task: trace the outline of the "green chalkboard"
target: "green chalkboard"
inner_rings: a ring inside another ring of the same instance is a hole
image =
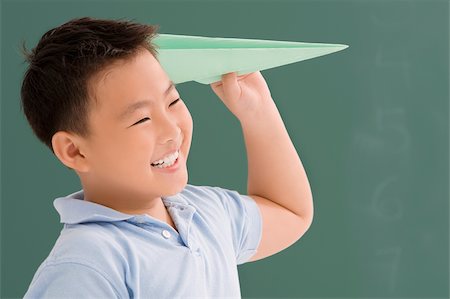
[[[350,48],[337,53],[268,70],[262,72],[308,175],[314,197],[314,221],[308,232],[294,245],[268,258],[239,266],[242,297],[262,298],[449,298],[449,1],[282,1],[78,1],[1,1],[1,298],[22,297],[39,265],[49,253],[62,227],[53,204],[54,198],[79,190],[80,182],[76,174],[65,168],[33,134],[20,109],[20,85],[26,66],[19,52],[20,40],[25,39],[29,48],[34,47],[44,32],[75,17],[126,18],[141,22],[160,25],[160,33],[347,44]],[[215,95],[209,86],[187,81],[177,86],[194,119],[194,132],[188,164],[190,184],[226,187],[245,194],[247,169],[245,148],[239,123]]]

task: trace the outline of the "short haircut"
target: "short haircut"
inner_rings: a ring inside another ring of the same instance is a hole
[[[52,136],[59,131],[67,131],[87,138],[91,134],[88,121],[90,109],[94,103],[90,88],[90,79],[113,63],[119,61],[133,58],[141,51],[146,49],[157,59],[157,45],[153,44],[152,40],[157,34],[160,25],[151,25],[141,24],[127,20],[109,20],[84,17],[71,20],[57,27],[46,32],[41,38],[35,48],[28,52],[23,41],[21,50],[25,59],[30,64],[24,75],[21,90],[21,103],[22,109],[35,135],[54,153],[52,146]]]

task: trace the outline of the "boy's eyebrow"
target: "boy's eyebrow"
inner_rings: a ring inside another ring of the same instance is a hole
[[[119,119],[121,120],[125,119],[128,115],[132,114],[136,110],[151,104],[153,102],[152,101],[148,99],[143,99],[145,100],[140,100],[135,102],[131,104],[119,115]],[[166,98],[171,91],[176,86],[172,80],[171,79],[169,84],[170,84],[163,94],[163,98]]]

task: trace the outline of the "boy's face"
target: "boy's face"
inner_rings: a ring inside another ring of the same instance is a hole
[[[92,104],[89,119],[92,136],[84,145],[86,160],[89,166],[88,171],[79,174],[85,188],[96,189],[90,194],[104,195],[114,193],[112,197],[126,194],[128,198],[142,199],[155,198],[160,196],[176,194],[184,188],[188,180],[186,163],[192,138],[193,122],[190,114],[182,99],[176,102],[180,95],[174,86],[168,91],[171,81],[158,62],[149,51],[142,51],[133,59],[118,63],[100,73],[91,80],[91,90],[98,104]],[[179,148],[178,167],[176,171],[154,168],[150,163],[163,158]],[[127,111],[127,107],[139,101],[148,101],[136,110]],[[128,202],[127,207],[132,203]]]

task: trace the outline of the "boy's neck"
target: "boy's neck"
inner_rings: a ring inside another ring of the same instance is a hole
[[[136,197],[130,195],[126,196],[120,196],[120,194],[116,192],[113,194],[107,192],[107,194],[96,192],[83,188],[84,192],[85,200],[97,203],[123,213],[131,215],[141,215],[146,214],[161,221],[166,223],[172,227],[177,231],[177,229],[169,212],[162,200],[160,196],[150,201],[140,200],[136,200]],[[124,201],[123,198],[134,198],[134,201]],[[143,203],[143,205],[139,207],[139,203]]]

